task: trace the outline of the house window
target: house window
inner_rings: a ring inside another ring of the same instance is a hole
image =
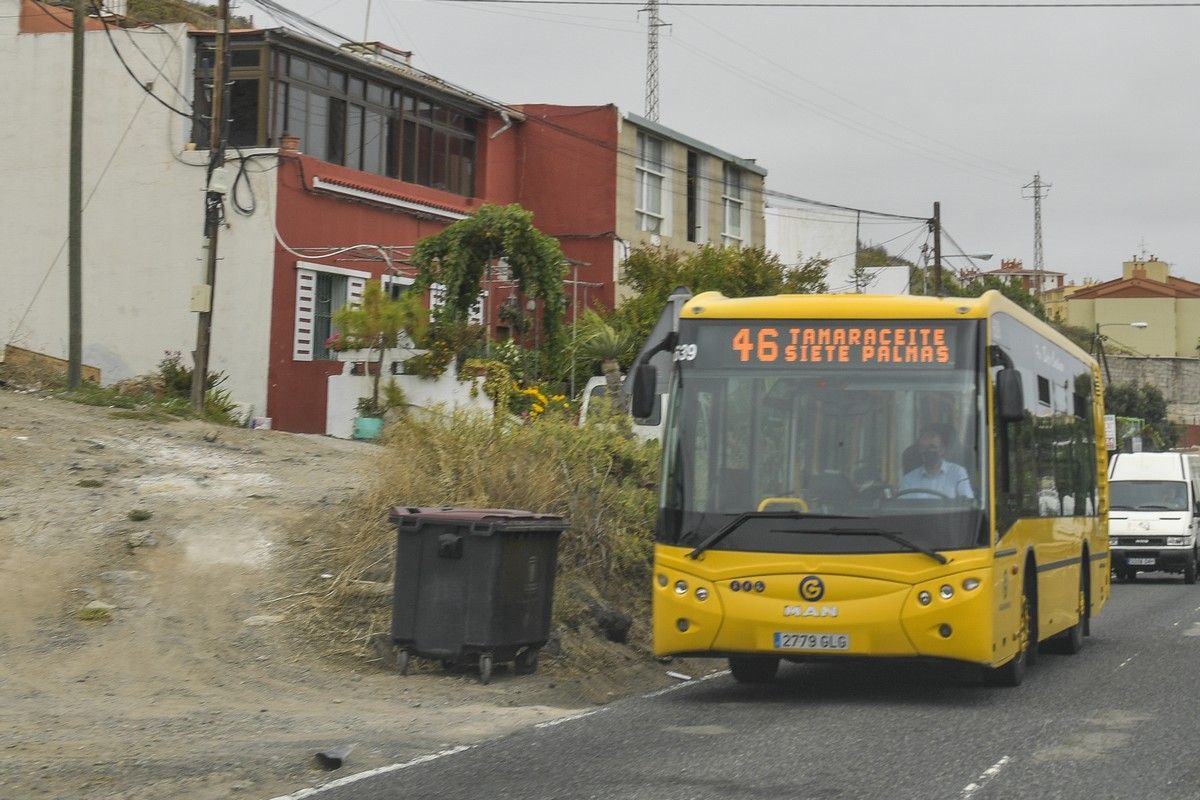
[[[337,330],[332,318],[341,307],[359,305],[370,273],[306,262],[297,262],[297,285],[293,359],[299,361],[307,361],[332,358],[325,341]]]
[[[326,344],[326,340],[336,331],[333,321],[333,314],[347,304],[347,276],[318,273],[316,280],[316,294],[314,312],[314,359],[328,359],[332,356]]]
[[[663,142],[642,132],[637,133],[637,162],[635,168],[636,189],[635,206],[638,230],[654,233],[663,233],[663,187],[664,183]]]
[[[475,117],[436,101],[408,94],[377,83],[343,75],[312,64],[306,68],[295,66],[306,61],[288,55],[287,79],[277,84],[277,101],[287,110],[282,117],[282,130],[301,138],[301,150],[311,155],[366,172],[397,177],[405,181],[467,196],[474,194]]]
[[[723,166],[723,191],[722,195],[723,217],[722,244],[727,245],[740,246],[743,240],[743,217],[744,207],[742,183],[742,170],[727,162]]]
[[[695,243],[705,241],[704,229],[705,211],[704,213],[703,154],[689,150],[687,154],[687,179],[686,189],[687,211],[687,241]]]
[[[227,140],[229,145],[240,147],[260,146],[265,139],[267,125],[265,96],[266,74],[261,64],[264,50],[258,42],[233,47],[229,60],[229,90],[226,95],[223,115],[228,119]],[[194,81],[194,113],[191,140],[203,148],[209,145],[213,71],[215,56],[212,40],[197,42]]]

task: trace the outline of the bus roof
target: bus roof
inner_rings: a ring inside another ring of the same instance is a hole
[[[1032,328],[1035,332],[1065,349],[1088,364],[1095,364],[1092,357],[1056,330],[996,290],[988,290],[978,297],[971,298],[910,295],[844,294],[783,294],[763,297],[729,298],[718,292],[705,292],[691,298],[681,311],[681,319],[986,319],[999,312],[1009,314]]]

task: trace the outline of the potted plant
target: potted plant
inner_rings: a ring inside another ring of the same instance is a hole
[[[385,351],[398,346],[400,334],[405,332],[415,341],[423,336],[427,317],[419,296],[413,292],[395,300],[385,294],[378,280],[371,280],[365,286],[361,303],[356,306],[346,306],[334,313],[333,320],[337,328],[338,343],[343,350],[362,349],[367,351],[366,362],[374,364],[371,396],[359,399],[354,437],[371,439],[377,437],[383,425],[383,416],[388,407],[380,401],[380,385]],[[371,354],[378,354],[372,361]]]

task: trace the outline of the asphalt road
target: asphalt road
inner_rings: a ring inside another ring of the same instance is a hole
[[[783,665],[778,683],[767,687],[740,686],[728,674],[680,685],[676,691],[618,702],[583,716],[314,793],[319,800],[461,800],[602,799],[673,800],[750,798],[968,800],[1050,799],[1097,800],[1200,798],[1200,586],[1185,586],[1178,576],[1154,576],[1118,586],[1078,656],[1044,653],[1019,688],[983,686],[971,671],[906,664]]]

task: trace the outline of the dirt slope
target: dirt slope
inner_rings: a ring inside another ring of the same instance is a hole
[[[311,636],[304,638],[288,614],[288,597],[324,573],[320,562],[297,566],[289,556],[289,537],[309,533],[325,512],[353,495],[371,445],[275,432],[220,428],[197,422],[156,423],[115,417],[113,410],[0,391],[0,758],[0,798],[263,798],[454,744],[474,742],[566,713],[567,709],[668,682],[663,667],[633,659],[623,675],[568,677],[552,664],[530,677],[502,676],[483,687],[470,675],[420,674],[404,678],[366,662],[336,662],[323,659]],[[312,761],[316,750],[358,742],[340,773],[321,772]],[[149,519],[134,521],[129,512],[149,512]]]

